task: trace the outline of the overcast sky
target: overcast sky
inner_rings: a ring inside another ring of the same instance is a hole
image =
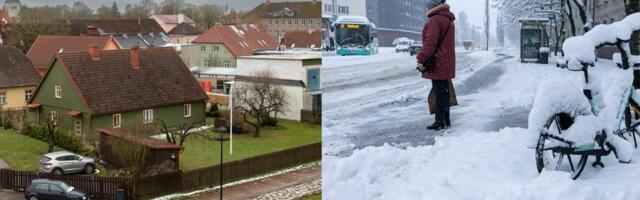
[[[263,2],[265,0],[184,0],[187,2],[195,4],[199,4],[208,3],[222,5],[228,5],[234,8],[242,10],[247,10],[253,8]],[[21,0],[22,3],[31,6],[51,5],[66,4],[70,5],[79,0]],[[95,9],[103,4],[107,4],[110,6],[114,0],[81,0],[94,9]],[[115,0],[117,3],[120,9],[124,9],[125,5],[130,4],[134,4],[140,1],[138,0]],[[272,2],[295,1],[312,1],[310,0],[272,0]],[[159,3],[164,0],[154,0]]]

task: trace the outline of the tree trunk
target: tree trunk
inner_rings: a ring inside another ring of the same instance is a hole
[[[593,22],[589,22],[589,18],[585,7],[586,6],[583,2],[582,6],[578,1],[581,1],[579,0],[573,0],[573,1],[576,5],[578,8],[578,13],[583,23],[583,29],[584,33],[583,34],[589,31],[591,26],[593,25]],[[587,23],[592,23],[588,26],[587,27]]]
[[[640,55],[640,49],[638,45],[639,45],[640,34],[636,31],[632,35],[630,39],[629,44],[631,50],[631,54],[634,55]],[[625,11],[626,15],[628,16],[637,12],[640,11],[639,7],[640,5],[640,0],[626,0]]]
[[[54,133],[56,132],[49,132],[48,143],[48,153],[49,153],[53,152],[54,148]]]
[[[567,17],[569,20],[571,31],[572,35],[570,36],[575,36],[577,35],[576,31],[576,27],[574,18],[572,17],[573,15],[573,10],[571,4],[572,3],[568,0],[564,0],[565,4],[566,2],[567,10],[568,14]],[[564,10],[563,12],[565,12]]]

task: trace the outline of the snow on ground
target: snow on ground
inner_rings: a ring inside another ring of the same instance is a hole
[[[515,58],[495,62],[479,59],[496,57],[487,52],[472,52],[465,55],[459,55],[458,63],[459,71],[467,62],[472,70],[458,72],[458,78],[454,80],[459,97],[460,106],[452,107],[453,127],[443,134],[435,134],[430,143],[424,141],[430,139],[424,128],[427,124],[424,97],[420,96],[430,87],[427,81],[414,81],[410,78],[399,79],[405,84],[393,87],[398,82],[388,81],[384,84],[374,83],[357,88],[364,91],[346,89],[345,93],[330,92],[326,97],[325,112],[332,120],[326,119],[323,140],[325,144],[323,160],[323,199],[640,199],[640,153],[634,153],[632,164],[620,164],[612,154],[603,158],[605,169],[587,167],[579,179],[575,181],[571,180],[567,171],[544,171],[539,175],[536,169],[533,149],[526,148],[529,138],[527,119],[540,83],[552,79],[566,79],[578,85],[582,82],[582,73],[559,69],[554,65],[522,64]],[[605,89],[608,83],[619,77],[620,70],[615,69],[611,61],[602,60],[589,72],[599,75]],[[418,124],[419,134],[406,134],[398,129],[389,129],[385,127],[402,127],[408,124]],[[386,95],[401,94],[393,97],[382,98],[362,93]],[[413,145],[398,145],[393,142],[411,140]],[[388,89],[375,90],[379,87],[388,87],[396,93],[386,93]],[[342,153],[330,149],[343,146]],[[394,105],[390,109],[376,105]],[[332,75],[330,70],[325,72],[325,77]],[[345,100],[332,100],[334,96]],[[350,99],[342,96],[356,96]]]
[[[348,155],[351,151],[368,146],[378,146],[387,143],[403,146],[423,145],[432,143],[432,137],[439,132],[427,132],[425,126],[433,121],[433,116],[427,116],[426,98],[431,84],[429,80],[422,79],[415,68],[415,58],[410,56],[406,53],[395,53],[393,48],[381,48],[380,54],[372,56],[329,56],[323,57],[323,100],[323,137],[325,154],[338,155]],[[491,63],[502,58],[491,53],[483,51],[460,51],[457,55],[457,77],[454,81],[461,105],[452,110],[454,116],[462,114],[463,107],[469,106],[465,101],[465,95],[477,92],[490,85],[494,84],[496,77],[503,73],[503,66],[495,66],[484,69]],[[456,121],[452,122],[460,129],[465,129],[463,121]]]

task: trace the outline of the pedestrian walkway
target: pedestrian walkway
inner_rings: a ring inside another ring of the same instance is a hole
[[[261,197],[264,195],[272,194],[279,191],[285,191],[289,188],[316,183],[319,185],[322,171],[320,166],[316,166],[309,168],[270,177],[255,181],[232,186],[223,189],[223,200],[243,200]],[[187,199],[192,200],[219,200],[219,190],[212,190],[212,191],[195,196]],[[316,193],[319,191],[311,191],[307,194]]]

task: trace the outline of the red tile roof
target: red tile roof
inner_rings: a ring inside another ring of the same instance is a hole
[[[95,61],[90,57],[88,52],[73,52],[57,54],[56,58],[61,62],[72,79],[83,101],[90,111],[92,116],[97,116],[109,114],[148,109],[181,104],[203,102],[208,98],[188,68],[181,59],[173,47],[138,49],[139,69],[134,69],[131,64],[132,50],[116,50],[98,51],[100,61]]]
[[[44,35],[39,35],[29,50],[27,55],[31,60],[36,68],[48,69],[56,53],[63,52],[86,52],[91,45],[97,45],[99,49],[104,49],[110,40],[110,36],[66,36]]]
[[[287,32],[285,36],[285,40],[284,44],[290,48],[291,48],[293,44],[297,48],[310,48],[313,44],[315,48],[320,48],[321,46],[322,33],[319,31],[294,31],[290,32]]]
[[[252,55],[254,51],[258,50],[277,49],[277,44],[274,38],[270,35],[261,31],[253,24],[231,25],[225,25],[217,24],[211,28],[193,41],[193,43],[206,43],[223,44],[235,57]]]

